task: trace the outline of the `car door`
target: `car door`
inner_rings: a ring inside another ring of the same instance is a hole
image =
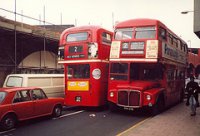
[[[35,115],[38,116],[49,114],[51,113],[52,109],[52,105],[50,101],[45,94],[42,89],[33,89],[31,92],[32,97],[34,101],[34,105]]]
[[[30,90],[20,90],[22,91],[17,91],[13,100],[12,107],[14,111],[17,115],[20,121],[21,120],[22,120],[30,118],[34,116],[34,104],[30,97],[29,92],[30,94]]]

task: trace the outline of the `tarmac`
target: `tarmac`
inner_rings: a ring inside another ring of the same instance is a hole
[[[190,107],[185,105],[185,102],[182,102],[170,108],[156,116],[152,117],[149,118],[143,121],[132,127],[120,134],[120,136],[200,136],[200,107],[198,107],[196,112],[196,116],[191,116],[190,114],[191,112]]]

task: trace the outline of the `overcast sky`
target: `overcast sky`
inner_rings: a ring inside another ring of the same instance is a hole
[[[45,8],[45,21],[50,22],[57,25],[64,24],[77,24],[77,26],[86,25],[90,24],[93,25],[100,25],[105,28],[112,30],[113,21],[123,21],[129,19],[142,18],[146,18],[157,19],[164,23],[166,26],[187,42],[189,46],[196,48],[200,48],[200,41],[197,37],[193,32],[193,12],[186,14],[181,14],[181,12],[186,10],[193,11],[194,4],[194,0],[16,0],[17,12],[18,13],[33,17],[39,19],[44,20],[44,6]],[[15,7],[15,0],[0,0],[0,7],[9,10],[14,11]],[[17,16],[17,20],[25,23],[37,25],[41,23],[31,20]],[[1,10],[0,11],[0,15],[10,19],[14,19],[14,15],[9,14]]]

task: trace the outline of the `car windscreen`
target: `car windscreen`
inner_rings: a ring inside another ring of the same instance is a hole
[[[5,98],[6,96],[6,92],[0,92],[0,105],[1,103]]]
[[[22,79],[23,81],[22,77],[15,76],[12,76],[8,77],[6,84],[6,87],[21,87],[22,85]]]

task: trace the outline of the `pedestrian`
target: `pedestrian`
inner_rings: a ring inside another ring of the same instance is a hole
[[[200,88],[197,82],[194,81],[194,76],[190,76],[190,81],[187,83],[186,90],[188,93],[187,97],[186,106],[190,105],[189,104],[189,100],[191,95],[193,94],[195,98],[196,102],[196,107],[199,107],[198,94],[199,92],[200,94]],[[195,90],[197,91],[194,91]]]

